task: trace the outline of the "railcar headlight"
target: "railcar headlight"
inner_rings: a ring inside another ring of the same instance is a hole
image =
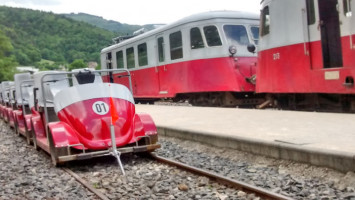
[[[232,55],[230,56],[234,56],[235,53],[236,55],[237,51],[237,47],[233,45],[232,44],[229,48],[229,53]]]

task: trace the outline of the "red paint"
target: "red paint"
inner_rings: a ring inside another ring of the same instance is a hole
[[[8,116],[8,120],[10,127],[14,127],[15,126],[14,117],[14,110],[11,108],[7,108]]]
[[[52,122],[47,124],[52,134],[52,137],[54,142],[54,146],[57,147],[64,147],[70,145],[79,144],[80,142],[77,136],[79,134],[73,128],[66,123],[64,122]],[[82,149],[82,146],[76,146],[77,149]]]
[[[92,109],[92,105],[97,101],[102,101],[110,105],[110,98],[98,98],[83,101],[72,104],[61,110],[58,114],[61,124],[55,126],[66,126],[72,128],[66,128],[66,133],[78,139],[86,148],[94,150],[106,149],[111,146],[110,128],[111,122],[111,113],[109,112],[104,115],[97,115]],[[113,106],[120,117],[113,123],[116,137],[116,142],[118,147],[124,146],[135,141],[137,136],[144,136],[145,132],[140,129],[136,130],[136,126],[144,126],[138,121],[134,121],[139,119],[135,113],[135,107],[131,102],[121,99],[113,98]],[[63,143],[64,139],[59,138],[55,140],[56,145],[60,145],[56,142]],[[74,141],[68,140],[65,142],[72,144]],[[56,130],[54,128],[52,134],[56,134]],[[83,112],[78,112],[79,109]]]
[[[323,68],[322,53],[320,48],[321,44],[320,41],[310,43],[307,47],[310,53],[309,56],[305,54],[303,43],[266,50],[259,52],[257,75],[257,86],[256,91],[259,93],[323,93],[346,94],[355,94],[355,87],[349,88],[343,85],[347,76],[355,77],[355,49],[350,49],[350,43],[349,36],[342,38],[343,60],[343,67],[337,68]],[[325,72],[339,71],[339,79],[335,80],[325,80]],[[274,55],[279,54],[279,57]]]
[[[170,64],[161,66],[147,68],[131,71],[133,90],[133,94],[135,98],[161,98],[165,97],[169,98],[174,97],[178,94],[188,93],[205,92],[231,91],[234,92],[255,92],[255,87],[253,84],[246,82],[245,78],[250,77],[256,73],[256,57],[250,57],[236,58],[232,57],[225,57],[221,58],[216,58],[195,60]],[[115,77],[115,82],[123,84],[128,87],[128,82],[123,79],[119,79]],[[103,79],[107,81],[107,77]]]

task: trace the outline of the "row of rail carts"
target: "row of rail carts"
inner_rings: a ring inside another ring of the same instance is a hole
[[[113,83],[104,83],[101,77],[105,74],[116,70],[103,70],[97,71],[80,69],[69,72],[47,71],[33,74],[27,73],[15,74],[14,81],[3,81],[0,86],[0,117],[19,135],[23,135],[26,139],[28,144],[33,144],[36,149],[42,149],[50,154],[54,166],[69,161],[87,159],[95,157],[111,155],[115,156],[122,171],[124,173],[123,167],[119,156],[124,153],[149,152],[159,148],[157,130],[152,118],[147,114],[136,114],[135,105],[131,91],[131,87]],[[130,73],[126,70],[118,70],[124,73],[120,78],[127,78],[131,82]]]

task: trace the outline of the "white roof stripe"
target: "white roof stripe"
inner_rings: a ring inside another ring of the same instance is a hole
[[[92,84],[88,84],[78,85],[68,88],[62,90],[55,95],[54,100],[54,106],[56,113],[57,113],[64,108],[70,105],[81,101],[98,98],[104,98],[111,97],[126,100],[134,104],[134,100],[132,95],[128,88],[123,85],[118,84],[106,83],[96,83]]]

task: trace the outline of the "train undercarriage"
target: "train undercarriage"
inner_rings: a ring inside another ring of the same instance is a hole
[[[179,94],[175,96],[177,97],[166,99],[165,100],[176,102],[188,102],[193,106],[216,107],[235,107],[254,108],[261,103],[265,102],[264,94],[246,93],[221,92],[220,92],[205,92],[201,93],[197,93]],[[137,102],[145,104],[154,104],[155,101],[158,101],[158,99],[135,99]]]
[[[176,102],[187,102],[194,106],[217,107],[228,107],[251,108],[263,109],[272,108],[283,110],[312,111],[323,112],[351,113],[355,113],[355,95],[347,94],[326,94],[322,93],[306,94],[302,93],[288,94],[266,94],[244,93],[222,92],[212,92],[208,93],[201,93],[179,94],[174,98],[164,100]],[[153,103],[159,99],[136,99],[136,102],[147,104],[155,104]]]
[[[266,101],[258,106],[259,109],[270,107],[277,108],[283,110],[313,111],[324,112],[352,113],[355,113],[355,95],[347,94],[329,94],[321,93],[307,94],[302,93],[298,94],[270,94],[266,95]]]

